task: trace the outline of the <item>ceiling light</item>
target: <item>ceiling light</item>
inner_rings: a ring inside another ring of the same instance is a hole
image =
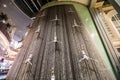
[[[6,23],[6,21],[4,20],[1,21],[4,23]]]
[[[2,6],[6,8],[8,6],[6,4],[2,4],[4,5]]]
[[[88,21],[88,18],[86,18],[86,21]]]

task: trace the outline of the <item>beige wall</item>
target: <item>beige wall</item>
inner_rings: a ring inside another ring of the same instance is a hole
[[[112,19],[112,16],[117,14],[116,10],[112,10],[110,11],[106,14],[104,14],[104,16],[106,20],[108,25],[112,32],[112,35],[115,36],[111,38],[113,43],[114,47],[119,48],[120,48],[120,35],[117,29],[113,23],[111,17]]]
[[[109,18],[112,18],[112,16],[118,14],[116,11],[117,10],[112,10],[108,12],[107,15]]]

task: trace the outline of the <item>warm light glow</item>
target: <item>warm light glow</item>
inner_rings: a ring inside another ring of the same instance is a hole
[[[93,37],[96,35],[92,34],[90,35]]]
[[[4,23],[6,23],[6,21],[4,20],[1,21]]]
[[[15,49],[22,47],[23,43],[22,45],[22,42],[15,41],[13,38],[12,41],[10,44],[11,47]]]
[[[2,6],[6,8],[8,6],[6,4],[2,4],[4,5]]]

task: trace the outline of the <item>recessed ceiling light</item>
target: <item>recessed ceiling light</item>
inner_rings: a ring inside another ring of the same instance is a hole
[[[88,21],[88,18],[86,18],[86,21]]]
[[[8,6],[6,4],[2,4],[4,5],[2,6],[6,8]]]
[[[4,23],[6,23],[6,21],[4,20],[1,21]]]

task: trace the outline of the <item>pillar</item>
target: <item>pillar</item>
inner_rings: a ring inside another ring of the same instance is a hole
[[[16,59],[12,68],[9,72],[7,78],[7,80],[84,80],[111,80],[115,80],[115,78],[106,64],[104,60],[100,55],[102,53],[98,51],[91,38],[89,33],[86,29],[86,28],[81,21],[78,16],[73,6],[71,5],[63,5],[61,6],[54,6],[46,9],[40,12],[35,21],[32,27],[27,36],[22,49],[20,53]]]

